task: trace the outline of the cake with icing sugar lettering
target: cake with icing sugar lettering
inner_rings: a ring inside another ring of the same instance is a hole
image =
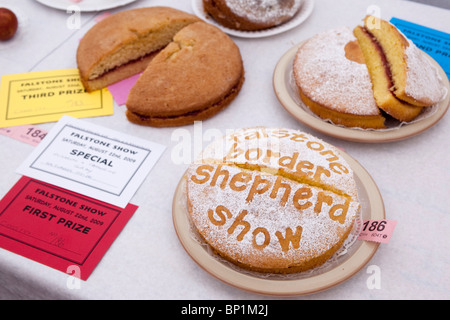
[[[302,4],[302,0],[203,0],[203,4],[206,12],[210,15],[220,24],[231,29],[246,31],[251,31],[262,30],[277,26],[286,22],[293,18],[300,9]]]
[[[202,238],[216,253],[235,264],[246,269],[267,273],[290,273],[304,271],[325,263],[343,244],[352,229],[360,208],[356,186],[351,168],[342,157],[338,149],[323,141],[303,132],[287,129],[257,127],[238,130],[210,144],[189,168],[186,175],[187,182],[186,189],[189,212],[194,225]]]

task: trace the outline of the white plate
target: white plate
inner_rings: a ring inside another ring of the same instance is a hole
[[[173,200],[172,214],[174,227],[182,246],[193,260],[208,273],[231,286],[254,293],[273,296],[295,296],[315,293],[335,286],[349,279],[364,267],[371,259],[376,252],[380,243],[358,240],[349,247],[347,252],[339,257],[329,265],[301,273],[284,276],[256,274],[242,269],[224,261],[214,254],[205,243],[201,243],[198,237],[194,235],[195,231],[186,205],[186,179],[185,174],[180,180],[175,192]],[[342,150],[342,155],[349,164],[353,170],[358,191],[358,196],[361,206],[361,220],[379,220],[386,219],[384,203],[378,188],[375,182],[367,171],[358,162]]]
[[[314,4],[314,0],[304,0],[299,11],[292,19],[287,22],[276,27],[270,28],[265,30],[257,31],[243,31],[235,30],[225,27],[218,23],[211,17],[208,15],[204,9],[202,0],[192,0],[192,5],[194,12],[197,16],[205,21],[218,27],[223,31],[228,34],[233,36],[245,38],[258,38],[270,36],[278,34],[289,30],[298,26],[302,23],[309,17],[313,10]]]
[[[71,6],[76,6],[83,12],[95,11],[99,11],[113,8],[121,6],[137,1],[138,0],[84,0],[79,2],[68,0],[35,0],[38,2],[47,6],[58,9],[63,10],[67,10]]]

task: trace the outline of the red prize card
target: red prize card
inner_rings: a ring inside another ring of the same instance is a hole
[[[0,202],[0,247],[64,272],[76,265],[80,271],[79,276],[83,281],[87,279],[110,246],[138,207],[129,203],[124,209],[33,179],[23,176]]]

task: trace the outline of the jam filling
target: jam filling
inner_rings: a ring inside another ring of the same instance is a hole
[[[395,88],[394,89],[394,84],[392,80],[392,76],[388,61],[387,60],[386,56],[381,46],[373,35],[367,28],[363,28],[364,32],[366,32],[369,36],[376,49],[380,54],[380,56],[382,60],[383,65],[389,84],[388,88],[392,95],[395,97],[394,93],[393,92]]]

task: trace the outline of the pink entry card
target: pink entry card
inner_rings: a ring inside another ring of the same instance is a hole
[[[129,204],[124,208],[117,207],[46,183],[23,176],[4,197],[0,202],[0,247],[66,273],[69,268],[78,267],[80,271],[78,275],[82,280],[87,280],[98,263],[137,209],[135,205]]]
[[[125,104],[129,93],[131,89],[135,84],[141,74],[141,73],[135,75],[123,80],[108,86],[108,89],[111,94],[116,102],[119,106]]]

